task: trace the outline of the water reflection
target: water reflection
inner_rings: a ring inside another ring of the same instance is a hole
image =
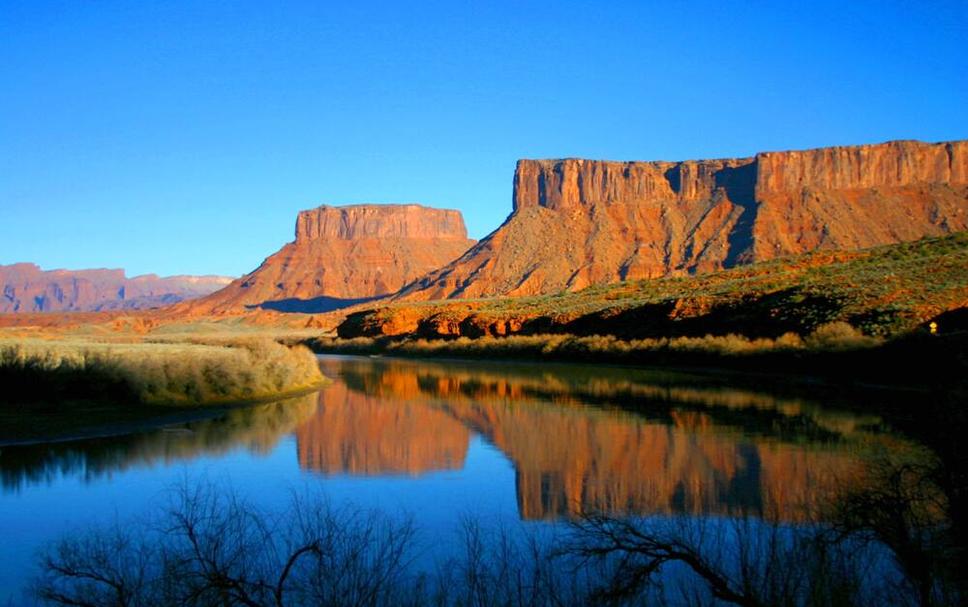
[[[318,394],[312,393],[293,399],[232,410],[220,418],[184,423],[129,435],[24,446],[3,447],[0,451],[0,482],[5,491],[14,491],[29,485],[52,482],[61,476],[80,477],[87,481],[135,467],[186,461],[202,455],[218,455],[237,448],[246,448],[255,453],[267,453],[277,444],[280,438],[293,432],[300,423],[312,417],[316,409]]]
[[[471,434],[467,427],[441,409],[429,406],[419,399],[403,400],[351,390],[341,381],[321,393],[315,415],[296,429],[298,457],[301,468],[331,474],[347,473],[356,475],[417,474],[437,470],[458,470],[463,468]]]
[[[877,417],[847,414],[802,398],[784,398],[693,376],[609,368],[443,363],[334,357],[321,360],[324,373],[336,381],[321,392],[290,401],[236,410],[222,418],[122,437],[3,449],[0,453],[0,478],[6,491],[68,475],[89,479],[134,466],[176,462],[243,447],[257,452],[270,450],[283,435],[294,434],[301,469],[325,475],[343,474],[378,477],[464,469],[472,436],[479,433],[506,455],[514,466],[518,511],[524,519],[551,519],[590,509],[610,512],[767,513],[791,521],[836,478],[861,472],[865,452],[875,445],[898,445],[900,440],[882,431]]]
[[[768,513],[792,520],[836,478],[858,473],[864,449],[871,441],[894,440],[871,432],[879,420],[830,411],[803,399],[779,399],[767,394],[713,385],[696,385],[697,378],[665,373],[566,366],[547,367],[346,359],[324,361],[326,374],[339,377],[344,388],[332,402],[324,393],[321,407],[358,411],[371,408],[398,411],[394,419],[407,420],[398,434],[383,424],[388,413],[370,418],[386,441],[407,443],[382,452],[402,455],[396,463],[380,460],[384,470],[403,469],[414,473],[422,462],[414,456],[452,448],[451,440],[465,440],[463,426],[485,436],[511,459],[515,467],[519,514],[526,519],[549,519],[590,509],[613,512]],[[331,453],[357,450],[358,434],[344,435],[336,425],[322,425],[311,435],[297,430],[301,453],[322,442]],[[407,430],[419,418],[423,430],[419,436]],[[445,458],[440,451],[428,463]]]

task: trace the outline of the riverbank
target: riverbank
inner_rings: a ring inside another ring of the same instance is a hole
[[[326,385],[329,381],[322,381],[318,386],[277,394],[270,398],[219,404],[201,405],[193,407],[133,407],[121,408],[102,403],[87,401],[74,401],[63,406],[47,409],[33,410],[29,416],[0,411],[0,448],[58,443],[123,436],[154,430],[182,427],[186,424],[219,419],[236,412],[259,406],[289,401],[312,394]],[[82,420],[84,425],[78,426],[78,420]]]
[[[939,335],[917,332],[890,339],[867,337],[841,323],[823,326],[803,339],[793,333],[774,338],[753,339],[736,335],[629,340],[606,336],[543,335],[432,340],[405,338],[313,338],[303,342],[316,353],[399,356],[403,357],[603,363],[645,367],[708,368],[801,377],[812,377],[840,382],[865,383],[895,387],[936,387],[963,383],[968,374],[968,331]]]
[[[89,340],[0,340],[0,443],[61,439],[136,430],[143,425],[190,419],[253,403],[285,399],[317,389],[326,382],[311,351],[301,346],[289,347],[267,340],[204,341],[167,343],[148,342],[116,343]]]

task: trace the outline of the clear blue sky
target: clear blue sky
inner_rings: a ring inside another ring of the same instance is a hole
[[[742,156],[764,151],[913,138],[933,141],[968,137],[968,2],[602,2],[398,2],[57,2],[0,0],[0,263],[32,261],[49,268],[124,267],[132,274],[148,272],[243,274],[291,239],[296,211],[326,203],[413,202],[461,209],[474,238],[494,230],[509,212],[515,159],[570,156],[638,160]]]

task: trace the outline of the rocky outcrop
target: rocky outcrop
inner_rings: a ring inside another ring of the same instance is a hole
[[[161,277],[151,274],[127,278],[123,269],[63,270],[45,271],[31,262],[0,266],[0,313],[62,312],[67,311],[99,311],[125,309],[143,309],[157,307],[210,294],[231,282],[232,278],[217,276],[181,276]]]
[[[406,299],[436,299],[549,293],[623,280],[702,272],[821,249],[857,249],[968,229],[968,141],[932,144],[913,141],[899,141],[876,145],[824,148],[806,151],[762,153],[752,158],[674,162],[617,162],[576,159],[518,161],[514,179],[513,211],[504,224],[457,260],[413,283],[400,296]]]
[[[295,240],[268,258],[255,270],[216,293],[191,305],[190,309],[197,313],[218,313],[258,306],[285,311],[319,312],[329,306],[334,307],[393,293],[416,278],[455,259],[475,243],[468,237],[460,211],[429,208],[414,204],[398,205],[356,205],[339,207],[327,206],[300,212],[296,220]]]

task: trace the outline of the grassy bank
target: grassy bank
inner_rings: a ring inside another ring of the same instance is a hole
[[[94,341],[25,339],[21,340],[0,340],[0,441],[69,436],[73,432],[109,425],[122,427],[149,418],[160,418],[193,408],[223,406],[285,397],[317,387],[325,381],[311,352],[303,346],[289,347],[267,340],[246,340],[185,343],[107,343]]]
[[[321,383],[322,377],[312,353],[304,348],[291,348],[266,340],[223,342],[217,345],[204,343],[161,343],[145,342],[125,344],[73,341],[18,340],[0,342],[0,380],[3,386],[3,400],[14,402],[31,402],[62,398],[96,398],[129,403],[198,405],[262,399],[310,388]]]
[[[890,339],[867,336],[845,322],[824,324],[803,338],[791,332],[776,338],[750,338],[737,335],[638,339],[626,340],[610,336],[541,335],[427,340],[423,339],[363,338],[348,339],[318,338],[306,342],[313,350],[322,353],[361,354],[383,354],[397,356],[539,361],[544,360],[621,364],[639,366],[709,367],[748,371],[820,376],[840,379],[891,384],[934,385],[957,381],[968,375],[968,333],[954,333],[944,336],[916,333]]]

